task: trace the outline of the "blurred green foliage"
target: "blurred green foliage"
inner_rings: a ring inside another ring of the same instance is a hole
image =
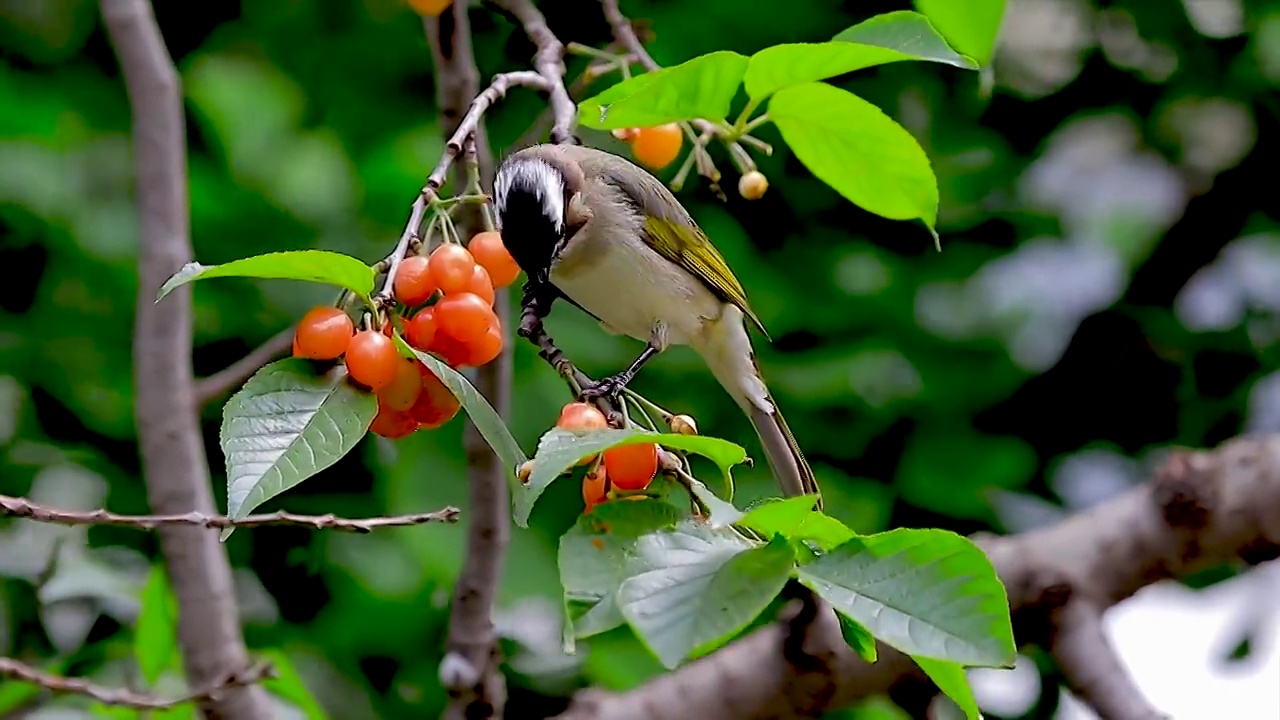
[[[941,254],[922,227],[880,219],[851,206],[800,166],[772,127],[762,133],[779,151],[759,162],[771,185],[762,201],[720,200],[701,181],[680,196],[732,264],[775,342],[758,341],[761,366],[824,485],[828,512],[861,532],[900,526],[1016,530],[1050,520],[1139,482],[1155,451],[1170,445],[1210,446],[1238,433],[1280,429],[1280,376],[1269,374],[1280,353],[1280,248],[1271,172],[1280,115],[1280,1],[1020,0],[1012,2],[996,54],[992,95],[982,96],[980,74],[934,64],[896,63],[837,80],[899,120],[923,145],[939,178]],[[131,200],[127,100],[91,0],[0,1],[0,491],[63,507],[146,512],[132,416],[131,327],[135,287],[137,217]],[[224,3],[156,3],[160,24],[181,71],[188,100],[192,229],[197,259],[208,265],[273,250],[322,247],[376,260],[395,242],[416,189],[441,152],[430,59],[419,19],[399,0],[244,0]],[[394,529],[360,537],[281,528],[238,532],[229,541],[250,646],[286,658],[332,718],[433,717],[445,700],[436,678],[452,587],[464,550],[466,496],[460,422],[395,443],[370,438],[333,468],[268,504],[293,511],[360,516],[462,506],[464,524]],[[121,686],[137,678],[133,632],[157,543],[136,530],[64,528],[10,521],[0,528],[0,653]],[[559,654],[557,540],[582,507],[576,486],[558,482],[535,508],[529,530],[514,530],[502,594],[514,717],[543,717],[582,683],[628,688],[661,671],[658,662],[621,629],[581,643],[574,659]],[[625,1],[623,10],[653,30],[652,55],[666,65],[720,49],[748,54],[778,42],[820,41],[872,14],[908,7],[906,2],[794,0],[785,6],[755,0]],[[316,284],[229,279],[196,284],[196,372],[216,372],[332,296]],[[690,351],[676,348],[653,361],[634,383],[639,391],[758,454],[747,422]],[[527,345],[517,343],[512,429],[528,453],[569,395]],[[553,336],[593,376],[621,369],[638,349],[565,305],[548,322]],[[471,12],[481,76],[526,66],[533,48],[511,21],[486,5]],[[591,0],[542,3],[562,40],[604,45],[608,29]],[[515,91],[487,119],[495,149],[507,153],[543,107],[539,96]],[[772,489],[761,463],[738,472],[740,507]],[[216,438],[222,399],[203,410],[220,503],[226,501]],[[10,683],[0,688],[1,715],[34,699]],[[831,717],[899,717],[901,712],[881,703]],[[582,130],[583,141],[625,153],[607,133]]]

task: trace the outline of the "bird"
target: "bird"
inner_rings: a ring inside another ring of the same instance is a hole
[[[503,244],[526,275],[521,334],[534,342],[552,344],[540,325],[555,299],[565,299],[598,321],[606,332],[628,336],[647,344],[630,367],[583,390],[583,397],[616,396],[648,360],[672,346],[689,346],[701,356],[711,373],[751,421],[772,472],[786,497],[812,494],[819,509],[822,499],[812,470],[765,383],[757,363],[747,323],[769,336],[749,304],[743,287],[719,251],[665,184],[646,170],[619,155],[580,144],[537,144],[508,154],[495,173],[493,205]]]

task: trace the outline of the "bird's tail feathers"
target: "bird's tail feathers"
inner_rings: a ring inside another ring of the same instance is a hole
[[[815,476],[795,438],[772,396],[767,397],[774,411],[768,412],[753,405],[748,413],[760,439],[766,459],[786,496],[811,494],[816,496],[816,507],[821,511],[822,499]]]
[[[822,504],[815,477],[799,446],[768,389],[760,372],[740,310],[730,305],[720,322],[708,326],[706,334],[693,345],[703,357],[713,374],[750,419],[760,439],[767,462],[786,496],[813,494],[818,496],[816,504],[820,510]]]

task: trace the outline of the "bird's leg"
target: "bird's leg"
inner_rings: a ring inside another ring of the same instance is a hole
[[[551,365],[562,378],[579,388],[592,385],[593,381],[575,367],[555,344],[543,325],[543,320],[549,313],[556,296],[554,290],[530,278],[523,287],[521,320],[516,334],[527,339],[538,347],[539,356]]]
[[[601,397],[615,399],[626,385],[630,382],[645,363],[660,352],[659,348],[650,343],[625,371],[609,377],[604,378],[583,388],[581,394],[584,399],[592,399]]]

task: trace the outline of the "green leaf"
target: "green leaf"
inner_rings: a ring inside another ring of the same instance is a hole
[[[772,498],[749,512],[736,523],[768,535],[779,534],[794,542],[812,541],[825,550],[830,550],[858,536],[838,520],[814,509],[815,496],[807,495],[781,500]]]
[[[900,11],[877,16],[847,29],[828,42],[781,44],[762,49],[751,57],[744,78],[747,94],[754,100],[759,101],[784,88],[829,78],[869,67],[897,62],[917,60],[938,62],[975,70],[979,67],[976,62],[952,50],[924,16],[910,11]]]
[[[583,126],[600,129],[648,127],[665,123],[698,118],[721,120],[727,116],[748,64],[748,58],[736,52],[719,51],[696,57],[681,64],[626,80],[579,104],[579,121]]]
[[[0,717],[9,717],[12,712],[27,705],[44,692],[44,688],[33,683],[15,682],[7,682],[0,685]]]
[[[636,542],[641,536],[675,525],[679,516],[673,506],[657,500],[607,502],[580,516],[574,526],[560,538],[558,564],[566,605],[572,612],[566,617],[572,627],[572,637],[583,638],[610,630],[624,623],[616,598],[616,590],[634,569],[633,551]]]
[[[781,591],[794,569],[794,556],[789,544],[780,539],[757,548],[730,531],[715,531],[695,522],[687,522],[674,529],[643,536],[636,542],[636,553],[647,569],[624,580],[617,593],[622,615],[644,643],[669,670],[695,652],[708,650],[736,634],[754,620]]]
[[[308,689],[286,654],[278,650],[261,650],[261,654],[272,663],[276,671],[276,676],[263,681],[263,687],[272,694],[292,704],[302,711],[309,720],[327,720],[327,714]]]
[[[869,211],[893,220],[920,219],[934,232],[938,206],[937,182],[927,156],[910,133],[872,104],[848,92],[824,83],[811,83],[784,89],[773,96],[769,104],[769,115],[794,153],[814,175],[852,202]]]
[[[218,265],[207,266],[194,262],[188,263],[164,283],[158,292],[157,303],[175,288],[198,279],[225,277],[243,277],[298,280],[333,284],[347,289],[366,299],[373,290],[375,275],[372,268],[354,257],[340,253],[320,250],[304,250],[270,253],[246,258]]]
[[[351,385],[341,365],[322,375],[317,375],[308,361],[288,358],[265,365],[225,404],[221,429],[221,445],[227,464],[228,514],[233,519],[243,518],[259,505],[336,463],[364,437],[378,409],[375,395]],[[228,528],[221,536],[225,539],[234,528]]]
[[[691,485],[693,493],[706,507],[709,512],[709,516],[706,520],[712,529],[718,529],[726,527],[735,523],[741,519],[743,513],[730,503],[715,495],[705,484],[695,480]]]
[[[780,534],[787,538],[813,512],[817,497],[813,495],[803,495],[786,499],[776,498],[767,498],[759,504],[752,507],[737,523],[768,535]]]
[[[135,656],[142,674],[148,685],[154,685],[161,675],[176,659],[176,634],[177,612],[176,601],[170,589],[163,566],[157,565],[152,567],[142,594],[140,611],[135,629],[134,646]]]
[[[880,640],[904,653],[974,666],[1011,668],[1016,656],[1005,590],[985,554],[969,540],[945,530],[900,529],[852,540],[799,569],[799,579],[844,614],[863,625]]]
[[[516,488],[514,495],[515,519],[520,528],[527,527],[528,519],[537,500],[550,483],[576,465],[579,460],[615,446],[651,442],[669,448],[697,453],[710,459],[727,475],[731,467],[744,461],[747,454],[742,447],[725,440],[703,436],[691,436],[673,433],[655,433],[646,430],[632,429],[620,430],[616,429],[575,432],[554,427],[541,437],[534,458],[534,469],[528,482]]]
[[[967,720],[980,720],[982,715],[978,707],[963,667],[957,663],[922,657],[913,657],[913,659],[942,692],[953,701],[965,714]]]
[[[746,91],[751,99],[759,101],[784,88],[825,79],[864,68],[913,58],[891,49],[847,42],[832,41],[823,43],[800,43],[775,45],[761,50],[752,56],[744,77]]]
[[[842,636],[846,643],[863,659],[870,664],[877,661],[878,652],[874,636],[860,624],[843,614],[836,612],[840,627]]]
[[[430,369],[455,396],[470,419],[504,465],[507,479],[510,484],[516,485],[516,470],[528,459],[506,426],[502,419],[485,398],[463,375],[435,356],[428,353],[420,352],[408,345],[397,331],[394,339],[402,355],[416,358]]]
[[[863,22],[850,27],[835,36],[832,40],[856,43],[890,49],[906,55],[908,59],[938,62],[969,70],[976,70],[981,67],[974,59],[956,52],[925,16],[913,11],[895,11],[874,16]]]
[[[916,0],[915,5],[932,23],[951,46],[977,60],[979,64],[986,65],[991,61],[1005,8],[1005,0],[968,0],[962,3],[951,0]]]

